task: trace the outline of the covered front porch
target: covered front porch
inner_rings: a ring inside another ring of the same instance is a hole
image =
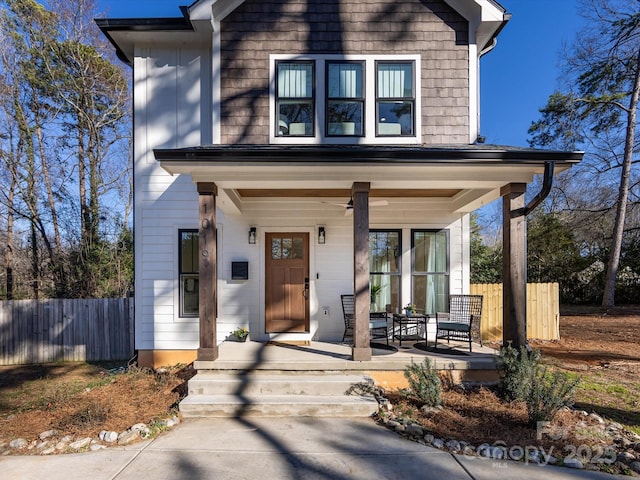
[[[323,318],[318,313],[343,293],[355,295],[355,323],[350,358],[362,365],[375,359],[369,344],[370,300],[370,272],[369,234],[372,228],[396,229],[405,239],[401,261],[399,294],[391,307],[397,310],[407,303],[416,303],[412,290],[414,269],[410,236],[416,229],[445,228],[455,224],[456,236],[448,254],[455,248],[456,268],[443,280],[451,293],[466,293],[469,284],[468,213],[499,196],[503,199],[504,265],[504,336],[516,346],[526,342],[525,322],[526,252],[526,215],[546,194],[539,195],[529,204],[525,204],[526,185],[532,181],[534,174],[545,174],[545,187],[549,187],[554,170],[565,169],[580,159],[580,154],[470,145],[442,147],[316,146],[215,146],[153,151],[163,168],[171,174],[188,174],[197,187],[199,206],[199,334],[198,365],[225,360],[219,353],[217,331],[220,314],[236,319],[236,313],[217,312],[225,307],[225,297],[219,301],[217,211],[249,229],[249,245],[254,245],[256,232],[261,238],[263,253],[253,255],[258,274],[247,285],[255,294],[242,300],[253,307],[254,329],[264,337],[285,332],[305,332],[309,340],[326,339],[309,327],[308,319],[298,330],[266,327],[270,303],[266,301],[269,268],[265,259],[273,253],[264,247],[271,232],[284,236],[293,231],[309,249],[313,264],[301,275],[295,290],[302,310],[316,315],[316,323]],[[341,211],[322,208],[328,203],[344,200],[346,195],[351,215],[346,221]],[[383,200],[388,207],[369,212],[370,198]],[[228,237],[238,252],[240,236]],[[333,261],[321,277],[318,265],[326,265]],[[345,272],[349,262],[352,266],[351,276]],[[331,243],[324,243],[326,230]],[[337,326],[334,305],[333,328]],[[301,248],[300,253],[307,259],[307,251]],[[240,254],[244,255],[252,249],[248,246]],[[343,283],[351,277],[351,286]]]

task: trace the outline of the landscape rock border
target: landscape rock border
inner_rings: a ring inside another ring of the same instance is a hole
[[[611,472],[612,469],[625,473],[635,472],[640,474],[640,435],[625,429],[617,422],[607,421],[598,414],[579,410],[582,417],[588,418],[597,425],[588,427],[586,422],[579,422],[574,426],[579,429],[590,428],[600,437],[607,440],[606,455],[594,456],[590,450],[581,452],[579,447],[571,454],[563,458],[557,458],[535,447],[509,446],[497,440],[493,445],[484,443],[476,447],[463,439],[445,438],[437,438],[420,425],[409,420],[395,416],[393,412],[393,405],[379,391],[375,396],[380,408],[376,416],[378,423],[412,441],[448,452],[473,458],[480,458],[494,460],[508,460],[545,465],[565,466],[569,468]],[[441,408],[429,408],[430,414],[436,415]]]
[[[0,442],[0,455],[4,456],[11,455],[46,455],[70,453],[77,453],[85,451],[96,451],[112,446],[126,446],[141,440],[148,439],[179,424],[181,420],[177,414],[150,424],[140,423],[133,425],[128,429],[119,433],[114,431],[102,430],[96,438],[86,437],[75,438],[70,435],[66,435],[54,429],[40,433],[37,439],[30,442],[22,438],[14,439],[8,442]]]

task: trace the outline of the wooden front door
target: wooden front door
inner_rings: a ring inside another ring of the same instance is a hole
[[[265,235],[266,244],[265,261],[265,333],[304,332],[309,332],[309,234],[297,232],[279,233],[272,232]]]

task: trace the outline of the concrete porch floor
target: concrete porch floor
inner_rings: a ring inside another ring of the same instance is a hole
[[[372,344],[372,359],[368,361],[351,361],[351,346],[344,343],[312,342],[308,345],[301,345],[273,342],[267,343],[248,341],[243,343],[225,341],[219,345],[219,358],[214,361],[195,361],[194,366],[197,371],[259,371],[264,370],[285,372],[326,371],[362,372],[371,375],[375,382],[385,387],[400,386],[405,368],[412,363],[421,363],[428,357],[439,371],[446,371],[454,383],[495,383],[498,379],[496,368],[496,351],[473,343],[472,353],[469,353],[467,344],[452,342],[450,346],[452,350],[447,353],[446,344],[438,344],[438,350],[443,349],[442,353],[434,353],[414,347],[420,341],[412,340],[403,340],[401,348],[396,340],[390,343],[397,351],[388,351],[384,342]]]

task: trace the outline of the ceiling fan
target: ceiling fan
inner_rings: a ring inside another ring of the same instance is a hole
[[[345,208],[345,216],[349,216],[353,214],[353,199],[350,199],[348,203],[340,203],[322,202],[327,203]],[[369,207],[388,206],[388,200],[369,200]]]

